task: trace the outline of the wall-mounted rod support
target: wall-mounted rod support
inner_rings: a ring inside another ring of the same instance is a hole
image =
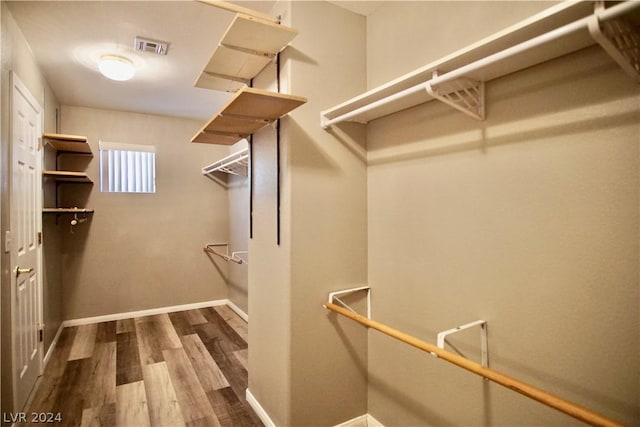
[[[445,349],[445,343],[447,336],[471,328],[478,326],[480,327],[481,355],[481,365],[488,368],[488,362],[489,364],[488,353],[487,321],[482,320],[478,320],[444,331],[437,334],[437,346],[441,349]]]
[[[242,261],[241,263],[243,264],[247,264],[248,266],[248,262],[246,259],[239,256],[237,255],[240,254],[246,255],[248,256],[249,251],[235,251],[231,253],[231,258],[236,259],[238,259]]]
[[[439,358],[503,386],[555,409],[584,422],[595,426],[618,427],[623,427],[623,425],[583,407],[568,401],[528,384],[477,363],[451,352],[441,349],[434,345],[375,321],[331,303],[325,303],[324,307],[353,320],[369,328],[374,329],[393,338],[426,352],[435,353]]]
[[[233,262],[237,264],[248,264],[248,262],[241,258],[236,255],[239,253],[247,254],[247,251],[242,251],[232,252],[231,256],[228,253],[228,243],[213,243],[211,244],[207,244],[203,249],[204,252],[213,254],[222,258],[226,260]],[[223,246],[227,248],[226,253],[223,253],[215,250],[214,247],[220,247]]]
[[[355,313],[355,311],[341,300],[337,297],[340,295],[350,294],[356,292],[363,291],[367,291],[367,318],[370,319],[371,317],[371,290],[369,286],[362,286],[360,287],[352,288],[339,291],[332,292],[328,294],[328,303],[333,304],[335,300],[341,304],[346,307],[350,310]]]

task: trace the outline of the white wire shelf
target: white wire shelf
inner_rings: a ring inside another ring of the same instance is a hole
[[[248,172],[249,158],[249,152],[248,148],[246,148],[202,168],[202,173],[206,175],[215,172],[220,172],[240,176],[247,176]]]
[[[598,43],[636,80],[640,80],[640,60],[636,40],[640,39],[640,33],[638,29],[640,1],[628,1],[606,8],[594,8],[594,2],[569,0],[559,4],[478,42],[414,71],[321,112],[321,126],[326,129],[343,121],[365,123],[437,99],[479,120],[484,120],[484,96],[483,83],[574,52]],[[616,31],[608,30],[609,22],[615,23]],[[605,31],[597,30],[601,26],[606,26]]]

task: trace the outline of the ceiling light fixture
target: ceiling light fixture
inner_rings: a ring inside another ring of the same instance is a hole
[[[102,55],[98,67],[101,73],[106,77],[112,80],[121,81],[125,81],[131,79],[135,73],[133,62],[127,58],[117,55]]]

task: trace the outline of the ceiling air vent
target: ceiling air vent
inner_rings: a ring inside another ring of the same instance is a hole
[[[153,53],[160,55],[166,55],[167,53],[169,43],[145,38],[138,36],[135,39],[135,45],[134,47],[137,51]]]

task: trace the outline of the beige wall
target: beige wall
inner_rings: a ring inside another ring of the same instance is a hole
[[[1,234],[10,229],[10,168],[11,150],[9,133],[10,113],[9,105],[10,83],[10,71],[14,71],[43,108],[43,131],[55,131],[55,97],[41,73],[23,36],[4,1],[0,5],[1,55],[0,77],[2,97],[0,125],[1,189]],[[1,259],[2,270],[1,275],[1,283],[2,331],[1,365],[2,379],[1,383],[2,405],[2,412],[21,409],[13,407],[11,384],[11,331],[10,327],[11,311],[11,261],[8,253],[5,253],[3,244]],[[55,332],[61,320],[60,306],[57,296],[58,282],[49,283],[47,273],[43,272],[45,336],[45,351],[51,343],[51,331]]]
[[[381,2],[381,6],[372,14],[367,17],[367,76],[368,88],[373,88],[430,63],[474,43],[549,7],[553,6],[558,1],[462,1],[395,1]]]
[[[248,389],[267,412],[277,426],[290,425],[291,398],[290,389],[290,327],[291,322],[290,273],[290,244],[289,205],[287,193],[283,191],[281,246],[276,245],[277,204],[276,134],[273,126],[269,126],[253,134],[252,164],[253,206],[253,237],[249,241],[250,262],[248,270],[249,294],[249,334]],[[275,67],[273,63],[252,81],[255,87],[271,90],[276,90]],[[274,15],[281,14],[284,18],[284,24],[290,25],[290,1],[278,2]],[[282,58],[282,74],[283,88],[287,88],[290,60]]]
[[[329,292],[362,285],[367,282],[366,164],[360,155],[364,147],[365,135],[363,127],[351,127],[336,138],[319,126],[320,111],[365,89],[366,19],[326,2],[293,2],[292,25],[300,30],[300,35],[294,40],[292,56],[299,52],[300,56],[291,62],[291,93],[305,95],[309,103],[291,113],[291,118],[286,122],[291,212],[292,350],[292,425],[334,425],[366,412],[366,377],[367,367],[366,332],[363,328],[329,314],[322,306]]]
[[[202,177],[200,168],[228,154],[226,147],[188,143],[189,139],[201,125],[199,121],[77,107],[62,106],[62,132],[87,136],[95,156],[91,160],[77,163],[81,170],[83,166],[95,183],[92,188],[73,185],[62,186],[62,200],[70,206],[86,206],[96,210],[89,221],[74,228],[75,235],[71,233],[68,218],[60,223],[63,243],[62,268],[65,320],[227,298],[226,276],[228,264],[220,258],[208,256],[201,250],[205,243],[228,239],[228,203],[226,189]],[[156,194],[125,194],[101,193],[99,187],[98,140],[113,142],[156,145],[157,149],[156,160]]]
[[[374,122],[368,126],[369,282],[373,289],[373,310],[375,319],[432,342],[438,332],[477,319],[488,320],[490,366],[630,425],[640,425],[640,372],[639,262],[639,181],[640,107],[638,86],[596,47],[489,83],[487,87],[487,121],[477,122],[436,101]],[[580,425],[574,419],[373,332],[369,336],[368,411],[385,425]],[[470,18],[458,10],[454,21],[449,14],[429,17],[443,24],[437,27],[417,24],[432,6],[440,14],[447,4],[432,3],[386,4],[369,21],[369,76],[390,76],[423,52],[406,37],[430,40],[433,32],[451,32],[449,25]],[[477,359],[478,335],[471,333],[451,341],[466,354]],[[495,22],[504,22],[532,5],[507,8],[500,4],[505,16],[496,12]],[[393,53],[382,35],[395,33]],[[483,1],[474,9],[496,7]]]
[[[238,251],[247,251],[249,242],[249,181],[248,177],[229,175],[228,180],[229,228],[229,252]],[[248,265],[243,263],[239,265],[231,262],[228,267],[228,298],[237,306],[246,313],[248,312]],[[239,151],[248,146],[246,139],[231,147],[230,154]],[[248,254],[240,254],[241,258],[248,260]]]
[[[333,425],[366,412],[366,334],[364,330],[328,314],[321,306],[329,291],[360,285],[366,282],[366,167],[361,157],[364,134],[361,128],[336,140],[319,127],[319,111],[365,89],[365,19],[325,2],[282,2],[279,11],[290,25],[301,32],[282,55],[282,92],[308,97],[309,102],[282,120],[282,207],[282,231],[280,247],[276,242],[276,198],[275,137],[273,129],[268,128],[254,135],[254,237],[250,242],[251,262],[249,272],[250,299],[249,304],[250,325],[249,388],[277,425]],[[273,87],[273,70],[266,70],[255,82],[258,87]]]

